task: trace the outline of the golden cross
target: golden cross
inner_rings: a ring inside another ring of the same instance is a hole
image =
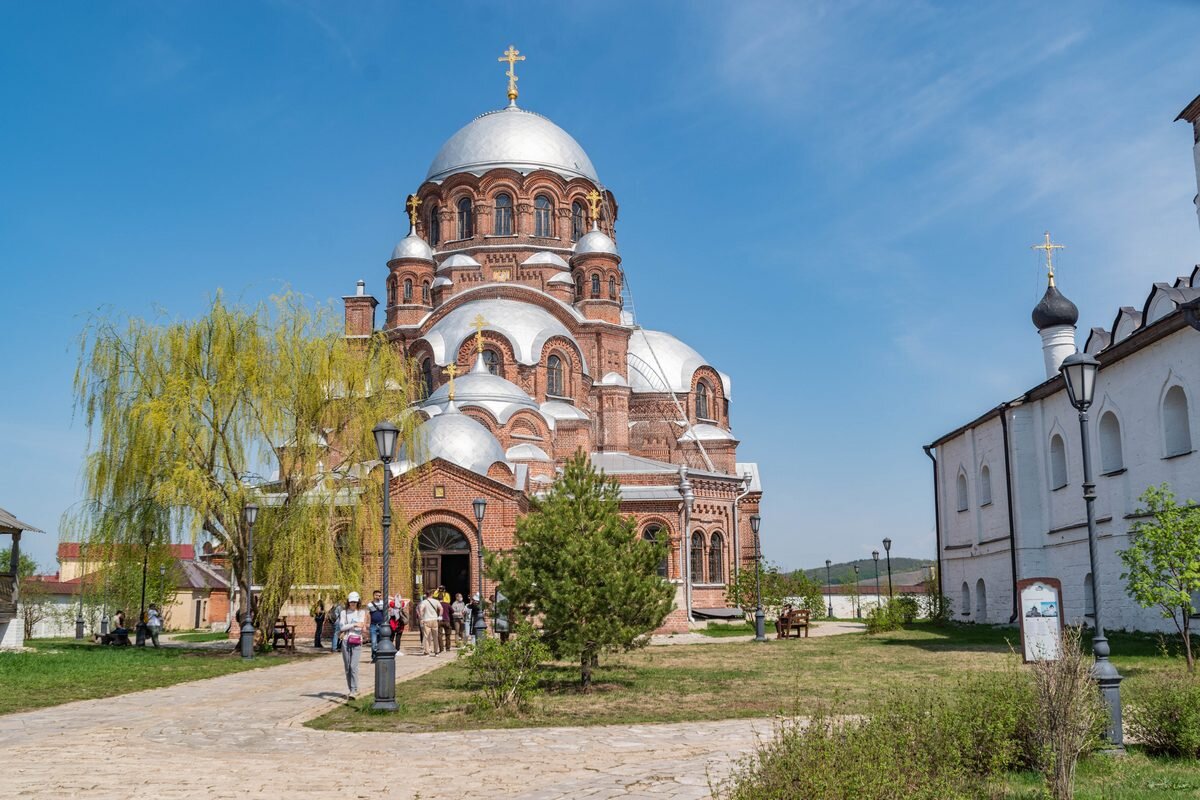
[[[458,372],[458,368],[456,363],[453,362],[448,365],[444,373],[449,376],[449,383],[448,396],[450,401],[453,402],[454,398],[454,379]]]
[[[525,57],[520,55],[513,45],[510,44],[508,48],[504,53],[502,57],[498,58],[498,62],[507,62],[509,66],[505,74],[509,79],[507,94],[509,101],[515,101],[518,95],[518,92],[516,84],[518,79],[514,70],[516,61],[524,61]]]
[[[409,196],[406,203],[407,211],[410,220],[410,224],[415,232],[419,204],[420,206],[423,202],[415,194]]]
[[[599,208],[601,199],[601,195],[593,188],[590,193],[586,196],[590,207],[592,222],[598,222],[599,214]]]
[[[476,340],[478,353],[482,354],[484,346],[484,340],[482,336],[482,330],[487,326],[488,322],[481,314],[477,314],[470,324],[476,331]]]
[[[1052,258],[1053,251],[1057,249],[1065,249],[1065,246],[1051,242],[1051,238],[1049,232],[1044,232],[1045,240],[1043,244],[1038,244],[1031,246],[1031,249],[1039,249],[1045,252],[1047,270],[1048,270],[1049,285],[1054,287],[1054,268]]]

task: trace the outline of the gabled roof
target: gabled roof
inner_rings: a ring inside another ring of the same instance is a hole
[[[45,533],[40,529],[19,520],[9,512],[0,507],[0,530],[7,531],[24,531],[40,533]]]
[[[58,560],[71,559],[79,559],[81,555],[81,546],[79,542],[60,542],[57,551]],[[171,544],[171,555],[178,559],[191,560],[195,558],[195,547],[191,544]]]

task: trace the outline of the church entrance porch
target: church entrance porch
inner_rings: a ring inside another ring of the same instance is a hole
[[[435,588],[439,585],[443,585],[452,597],[459,592],[465,597],[470,597],[471,577],[471,548],[466,536],[452,525],[436,524],[425,527],[418,538],[418,554],[420,565],[420,584],[415,588],[414,597],[428,588]]]

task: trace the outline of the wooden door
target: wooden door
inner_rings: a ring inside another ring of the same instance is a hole
[[[421,589],[422,594],[427,590],[435,589],[441,581],[441,555],[426,555],[422,554],[421,565],[422,584]]]

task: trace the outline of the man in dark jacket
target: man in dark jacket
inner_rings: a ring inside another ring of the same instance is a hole
[[[371,649],[371,663],[376,662],[379,637],[390,636],[390,627],[387,623],[387,610],[380,590],[374,590],[372,602],[368,604],[367,608],[369,616],[369,629]]]
[[[442,615],[439,623],[438,632],[442,642],[442,650],[447,651],[451,648],[452,634],[452,605],[447,598],[441,601],[441,607]]]

